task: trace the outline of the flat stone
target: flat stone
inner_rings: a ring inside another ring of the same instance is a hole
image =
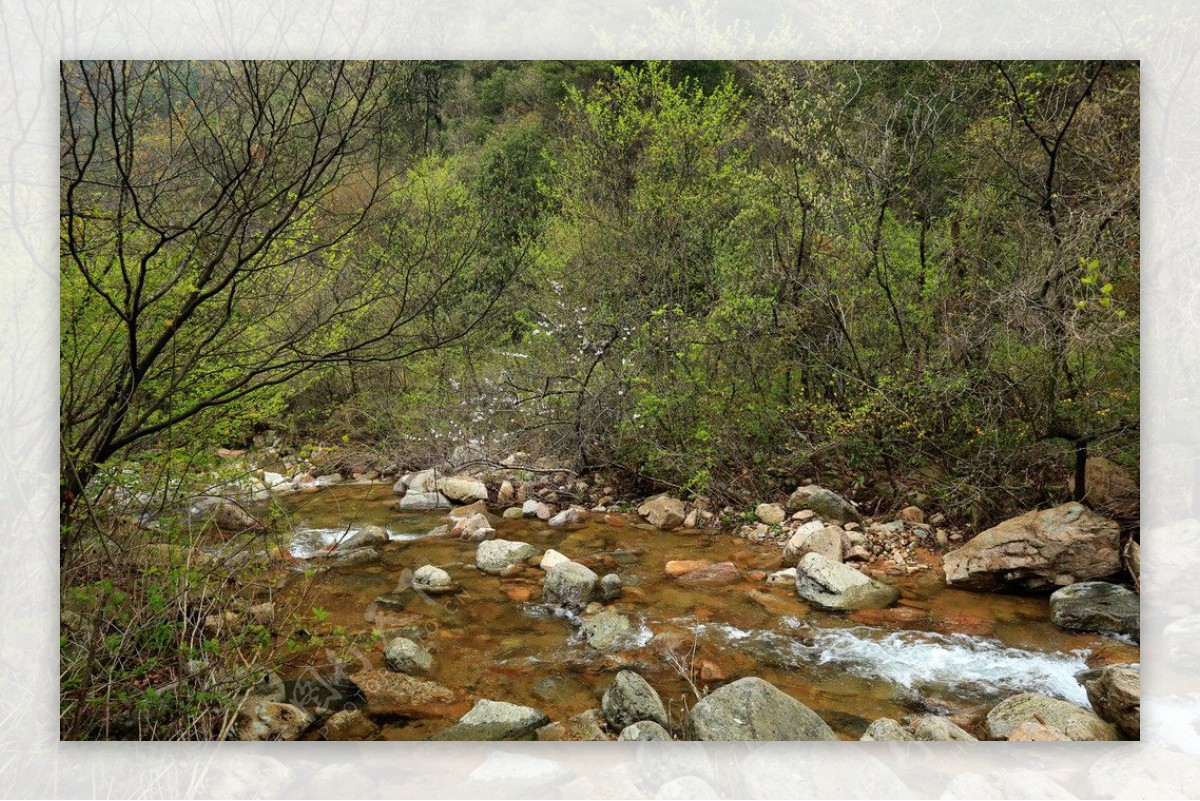
[[[1065,701],[1031,693],[1025,693],[1010,697],[999,703],[986,716],[986,726],[989,737],[996,740],[1004,739],[1023,723],[1031,721],[1049,726],[1073,741],[1102,741],[1119,740],[1120,736],[1116,726],[1103,720],[1093,712]]]
[[[1120,585],[1097,581],[1075,583],[1055,591],[1050,597],[1050,613],[1052,622],[1064,630],[1112,633],[1129,636],[1136,640],[1140,639],[1140,602],[1138,594]]]
[[[529,543],[496,539],[481,542],[476,551],[476,565],[481,571],[494,575],[498,575],[510,566],[520,564],[530,558],[539,555],[541,550]]]
[[[440,684],[415,678],[406,674],[379,669],[374,669],[351,675],[349,680],[357,686],[366,700],[365,712],[369,715],[381,715],[420,719],[440,717],[444,715],[446,707],[454,701],[454,692]]]
[[[431,740],[446,741],[476,741],[533,740],[537,730],[550,722],[549,718],[539,710],[510,703],[481,699],[457,723],[433,736]]]
[[[700,585],[717,586],[735,583],[742,580],[741,574],[737,567],[731,562],[722,562],[693,570],[678,577],[679,583],[687,585]]]

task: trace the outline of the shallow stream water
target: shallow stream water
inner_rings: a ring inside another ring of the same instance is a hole
[[[883,577],[902,592],[898,606],[848,615],[812,609],[789,588],[751,579],[725,586],[687,587],[663,573],[667,561],[686,558],[733,562],[744,572],[778,569],[779,544],[752,545],[728,533],[655,530],[630,518],[621,526],[597,521],[569,530],[555,530],[534,519],[497,522],[497,537],[557,550],[602,574],[618,572],[626,585],[622,597],[607,606],[629,617],[634,627],[621,650],[602,654],[585,643],[575,620],[539,605],[542,570],[532,566],[511,579],[488,575],[474,568],[475,544],[424,535],[447,520],[446,513],[398,513],[390,486],[340,486],[288,498],[295,527],[289,550],[302,560],[369,523],[384,527],[391,535],[378,564],[329,571],[291,584],[284,598],[322,610],[323,622],[352,634],[406,635],[423,643],[437,661],[429,678],[453,690],[459,700],[442,720],[393,721],[383,729],[389,739],[424,739],[453,722],[478,699],[487,698],[536,707],[556,721],[599,707],[601,695],[619,668],[634,667],[659,691],[675,723],[680,724],[698,695],[728,679],[758,675],[812,708],[843,738],[857,738],[873,719],[931,712],[974,721],[990,706],[1015,692],[1038,692],[1086,705],[1086,696],[1074,675],[1096,664],[1139,660],[1137,647],[1101,636],[1068,634],[1050,624],[1047,598],[964,592],[946,588],[938,568],[902,577]],[[427,563],[442,567],[463,589],[456,595],[427,596],[410,589],[411,572]],[[381,644],[364,636],[339,667],[347,673],[384,665]],[[337,669],[310,654],[290,667],[292,680]]]

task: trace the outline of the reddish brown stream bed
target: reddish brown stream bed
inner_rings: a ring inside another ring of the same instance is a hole
[[[332,673],[338,661],[345,672],[384,667],[381,642],[366,637],[373,631],[417,639],[436,657],[430,678],[454,691],[458,700],[443,719],[388,722],[383,733],[390,739],[424,739],[453,722],[480,697],[536,707],[557,721],[596,707],[617,669],[634,667],[659,691],[676,725],[697,696],[727,677],[760,676],[811,707],[843,738],[857,738],[872,720],[932,711],[967,722],[1007,695],[1022,691],[1042,692],[1087,705],[1073,674],[1099,662],[1138,661],[1137,647],[1099,636],[1066,634],[1050,623],[1046,598],[973,593],[945,588],[938,568],[888,581],[901,590],[901,603],[890,612],[849,616],[810,609],[790,587],[769,587],[762,579],[715,587],[685,587],[663,573],[665,563],[676,558],[735,562],[745,573],[777,564],[779,544],[752,545],[728,533],[656,530],[636,523],[619,527],[596,521],[570,530],[555,530],[533,519],[497,523],[497,537],[557,550],[603,573],[620,573],[626,589],[609,607],[631,618],[634,632],[619,651],[601,654],[582,641],[575,621],[538,605],[542,572],[533,566],[511,579],[488,575],[474,568],[475,544],[423,535],[448,520],[445,513],[399,513],[387,485],[337,487],[289,498],[295,533],[290,547],[300,557],[366,524],[382,525],[391,535],[378,564],[325,572],[292,583],[283,598],[320,610],[323,630],[338,626],[360,640],[345,653],[291,665],[285,679]],[[425,596],[407,588],[411,572],[427,563],[446,569],[463,590],[453,596]],[[384,594],[395,600],[385,608],[375,600]],[[697,675],[707,662],[708,682]]]

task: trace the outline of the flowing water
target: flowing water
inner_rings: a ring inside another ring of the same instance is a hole
[[[415,638],[433,653],[437,665],[429,678],[452,689],[460,699],[443,720],[393,721],[383,731],[392,739],[423,739],[451,723],[480,697],[533,706],[559,721],[595,707],[616,670],[634,667],[658,690],[676,723],[701,693],[728,677],[760,676],[811,707],[843,737],[856,739],[873,719],[929,712],[973,718],[1007,695],[1030,690],[1087,705],[1075,674],[1097,663],[1138,660],[1137,647],[1097,636],[1064,633],[1050,623],[1046,598],[973,593],[945,588],[939,569],[888,580],[902,591],[898,606],[847,615],[811,609],[789,586],[773,587],[760,579],[722,586],[687,587],[664,574],[665,563],[676,558],[734,562],[744,572],[778,568],[779,544],[752,545],[727,533],[659,531],[634,521],[592,522],[571,530],[555,530],[534,519],[497,522],[497,537],[557,550],[603,574],[618,572],[626,583],[622,597],[608,606],[630,618],[634,627],[619,650],[603,654],[585,644],[575,619],[538,605],[542,572],[533,566],[511,579],[488,575],[474,569],[475,544],[425,534],[448,520],[445,513],[399,513],[389,486],[337,487],[290,498],[295,530],[289,549],[302,560],[368,524],[383,526],[390,534],[378,564],[330,571],[293,581],[284,596],[301,607],[317,608],[323,625],[361,636],[349,656],[308,651],[290,667],[291,678],[383,667],[382,643],[367,637],[372,631]],[[453,596],[427,596],[410,589],[411,572],[428,563],[446,569],[463,590]]]

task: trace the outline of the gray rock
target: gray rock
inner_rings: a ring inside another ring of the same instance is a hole
[[[310,560],[326,568],[335,569],[359,567],[379,562],[379,553],[375,548],[367,546],[345,551],[339,550],[327,555],[323,554],[315,556]]]
[[[976,536],[962,547],[944,554],[943,565],[947,583],[956,587],[988,591],[1047,591],[1078,582],[1108,577],[1121,569],[1118,547],[1119,533],[1117,524],[1090,511],[1078,503],[1069,503],[1048,510],[1031,512],[1008,520]]]
[[[653,720],[634,722],[622,729],[617,739],[621,741],[669,741],[673,740],[669,732],[661,725]]]
[[[1105,582],[1093,581],[1073,584],[1055,591],[1049,598],[1051,621],[1061,628],[1072,631],[1115,633],[1129,636],[1137,640],[1140,636],[1140,603],[1138,594],[1122,586]]]
[[[482,481],[470,476],[459,475],[436,479],[436,489],[448,499],[464,504],[468,504],[477,501],[488,501],[488,492],[486,486]]]
[[[808,485],[797,488],[789,497],[786,506],[788,511],[810,510],[825,520],[842,523],[851,522],[861,523],[863,519],[855,507],[848,501],[832,491],[817,485]]]
[[[419,644],[410,639],[402,637],[398,637],[391,640],[387,645],[384,651],[384,657],[387,664],[392,670],[412,675],[428,674],[433,668],[434,660],[431,654]]]
[[[574,610],[582,610],[592,600],[599,577],[590,569],[576,562],[569,561],[552,566],[546,573],[542,597],[543,603],[559,606]]]
[[[771,573],[766,580],[769,585],[792,586],[796,583],[797,571],[796,567],[791,567]]]
[[[548,520],[549,527],[554,528],[563,528],[569,526],[581,524],[587,519],[587,512],[575,506],[571,506],[555,515]]]
[[[727,684],[708,695],[693,707],[685,724],[686,739],[714,741],[773,741],[777,740],[800,741],[832,741],[837,739],[832,729],[805,705],[760,678],[750,677]]]
[[[416,570],[413,576],[413,588],[419,592],[436,595],[456,592],[458,588],[452,579],[449,573],[442,569],[432,565],[424,565]]]
[[[418,511],[447,508],[451,508],[452,504],[440,493],[436,491],[430,492],[421,492],[410,489],[398,502],[396,508],[401,511]]]
[[[615,651],[620,649],[630,638],[633,633],[633,627],[628,618],[610,609],[605,609],[592,615],[584,620],[581,626],[582,633],[590,646],[600,651]]]
[[[366,716],[361,710],[354,709],[339,711],[330,716],[322,728],[322,732],[325,739],[331,741],[353,741],[374,739],[379,733],[379,727]]]
[[[1116,725],[1124,735],[1135,740],[1140,739],[1140,665],[1109,665],[1100,669],[1094,678],[1083,681],[1091,705],[1101,718]]]
[[[785,510],[778,504],[764,503],[757,506],[755,512],[756,517],[763,523],[772,526],[781,524],[786,516]]]
[[[617,600],[622,596],[623,588],[623,582],[620,576],[614,573],[604,575],[600,580],[598,592],[599,599],[605,602],[609,602]]]
[[[602,699],[602,710],[610,726],[615,730],[622,730],[633,724],[644,721],[652,721],[665,728],[668,722],[667,712],[657,692],[638,674],[629,670],[621,670],[605,692]]]
[[[384,528],[368,524],[352,534],[337,545],[337,551],[348,551],[359,547],[381,545],[389,542],[389,536]]]
[[[817,553],[832,561],[843,562],[843,529],[835,526],[815,526],[807,524],[793,534],[784,547],[782,564],[786,566],[796,566],[807,553]]]
[[[496,536],[496,531],[485,514],[479,513],[474,513],[464,519],[454,527],[459,531],[459,539],[470,542],[480,542],[492,539]]]
[[[537,730],[550,722],[548,717],[538,710],[528,707],[485,699],[481,699],[456,723],[430,739],[442,741],[467,740],[471,741],[532,740]]]
[[[899,593],[896,589],[866,576],[853,568],[831,560],[817,553],[808,553],[802,558],[797,570],[796,591],[801,598],[825,609],[847,611],[871,607],[875,608],[886,607],[897,600]]]
[[[570,558],[559,552],[553,549],[548,549],[544,554],[539,564],[542,570],[547,571],[556,565],[571,562]]]
[[[1108,741],[1121,739],[1115,725],[1106,722],[1092,712],[1065,701],[1031,693],[1026,693],[1010,697],[999,703],[986,716],[986,727],[989,737],[996,740],[1005,739],[1022,724],[1029,721],[1038,722],[1056,730],[1073,741]]]
[[[611,739],[604,728],[604,719],[600,710],[592,709],[576,715],[563,722],[555,722],[539,728],[536,733],[536,739],[540,741],[606,741]]]
[[[913,736],[896,721],[889,718],[881,718],[872,722],[860,738],[861,741],[913,741]]]
[[[540,503],[537,499],[529,499],[524,501],[521,508],[522,512],[525,517],[536,517]]]
[[[528,543],[496,539],[483,542],[478,547],[476,553],[476,565],[483,572],[495,575],[500,574],[504,569],[513,565],[522,563],[526,560],[539,554],[541,550]]]
[[[914,739],[920,741],[978,741],[976,738],[948,719],[934,715],[925,715],[918,720],[913,727]]]
[[[646,499],[637,509],[638,514],[645,518],[649,523],[657,528],[667,530],[681,526],[685,519],[686,515],[685,507],[682,501],[664,493]]]

